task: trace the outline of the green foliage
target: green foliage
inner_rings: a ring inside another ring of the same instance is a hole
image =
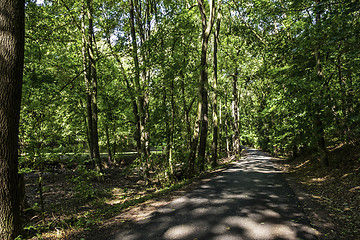
[[[76,197],[78,197],[82,199],[93,199],[100,196],[100,191],[92,185],[94,181],[98,181],[102,178],[103,174],[102,173],[95,170],[89,169],[85,169],[87,168],[81,165],[77,168],[76,174],[78,174],[70,179],[72,183],[73,183]]]
[[[217,89],[219,113],[219,156],[231,154],[234,139],[233,76],[237,74],[238,123],[241,144],[254,146],[279,155],[289,155],[304,151],[316,149],[323,138],[327,147],[343,143],[352,143],[359,139],[360,127],[360,41],[359,2],[348,0],[339,2],[326,0],[317,5],[312,1],[285,1],[246,0],[242,1],[223,1],[218,51],[218,80]],[[147,147],[163,151],[153,152],[147,157],[141,156],[133,162],[123,160],[126,175],[134,169],[140,169],[139,174],[143,175],[147,172],[164,187],[169,188],[177,181],[176,175],[186,176],[191,140],[197,116],[201,44],[201,18],[196,6],[190,6],[188,1],[136,1],[142,8],[136,10],[135,30],[140,76],[139,87],[135,81],[136,69],[132,51],[129,6],[127,2],[100,1],[94,0],[94,51],[98,81],[97,90],[98,124],[99,142],[102,160],[110,153],[112,167],[118,167],[124,152],[137,152],[137,130],[140,117],[143,121],[141,140],[148,138]],[[25,62],[20,129],[20,172],[25,173],[50,171],[54,169],[73,170],[75,175],[70,178],[79,199],[100,200],[103,193],[94,186],[103,176],[99,172],[88,168],[94,162],[88,157],[89,147],[89,130],[87,126],[87,101],[84,81],[81,26],[83,2],[74,0],[46,1],[42,4],[27,0],[26,7],[26,31]],[[210,37],[208,57],[209,82],[207,86],[210,98],[214,92],[212,63],[213,45],[214,39]],[[209,104],[208,114],[209,126],[207,157],[211,156],[213,105]],[[85,218],[79,221],[78,226],[92,226]],[[130,206],[141,200],[133,200],[118,208]],[[140,115],[139,110],[142,104],[144,112]]]

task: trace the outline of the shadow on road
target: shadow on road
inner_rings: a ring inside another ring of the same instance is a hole
[[[154,212],[150,217],[129,225],[113,238],[117,240],[176,239],[199,239],[209,240],[256,239],[262,240],[271,239],[275,240],[294,239],[317,239],[315,234],[297,201],[296,196],[283,179],[280,172],[275,169],[269,157],[258,151],[250,149],[247,157],[233,164],[231,168],[224,171],[213,179],[201,185],[193,191]]]

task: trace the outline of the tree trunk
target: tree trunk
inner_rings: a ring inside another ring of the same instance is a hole
[[[24,56],[24,1],[20,0],[6,1],[8,0],[0,0],[0,239],[5,240],[13,240],[21,231],[20,206],[21,197],[20,178],[18,172],[18,138],[21,96]]]
[[[174,85],[174,78],[172,78],[171,83],[171,116],[170,135],[170,143],[169,156],[169,160],[170,174],[172,175],[174,174],[173,165],[173,157],[174,141],[175,123],[175,107],[174,90],[175,92]]]
[[[315,118],[315,126],[317,130],[318,146],[322,155],[321,160],[324,166],[329,166],[328,152],[326,146],[324,134],[324,125],[322,119],[322,104],[317,104],[316,114]],[[315,47],[316,72],[317,76],[318,79],[321,84],[324,82],[324,76],[322,68],[321,59],[320,47],[320,43],[317,43]],[[321,29],[321,18],[320,11],[317,11],[316,16],[316,26],[319,33]],[[320,6],[320,0],[315,0],[316,6]],[[320,97],[321,97],[325,94],[323,90],[321,88],[320,92],[321,91]]]
[[[203,44],[201,58],[201,66],[200,83],[199,92],[201,104],[199,107],[200,113],[200,120],[199,118],[200,128],[199,145],[198,150],[199,166],[199,170],[204,172],[205,168],[205,157],[207,137],[208,125],[208,92],[207,88],[208,80],[208,75],[206,58],[207,46],[207,39],[205,44],[203,41]]]
[[[106,141],[107,142],[108,158],[108,165],[110,168],[113,162],[113,158],[111,148],[110,138],[109,129],[107,124],[105,124]]]
[[[147,97],[143,92],[140,82],[140,70],[138,54],[138,49],[136,39],[134,8],[134,4],[133,0],[129,0],[130,8],[130,26],[132,45],[132,52],[135,69],[134,86],[135,84],[136,101],[138,113],[138,120],[139,120],[138,124],[140,141],[140,145],[138,151],[140,154],[140,158],[142,163],[143,171],[143,176],[146,186],[149,182],[148,161],[149,153],[148,139],[149,137],[147,132],[145,128],[146,121],[148,117],[146,111],[147,102]],[[141,33],[140,35],[142,40],[143,38],[142,27],[139,27]],[[142,78],[146,77],[143,71]]]
[[[225,120],[225,126],[224,124],[225,131],[226,147],[227,158],[228,157],[230,157],[230,140],[228,134],[229,124],[230,126],[229,119],[230,117],[228,113],[226,113]]]
[[[94,163],[93,161],[94,157],[93,138],[93,129],[92,118],[91,97],[92,93],[91,92],[91,84],[90,73],[89,71],[90,69],[88,65],[88,45],[86,39],[85,17],[85,9],[83,9],[81,25],[82,25],[82,48],[83,66],[84,78],[86,94],[86,98],[87,116],[86,120],[87,124],[88,141],[89,149],[89,155],[92,163]]]
[[[212,28],[214,20],[215,5],[214,0],[210,0],[210,14],[208,22],[206,22],[206,14],[204,2],[203,0],[198,0],[198,6],[200,11],[202,22],[202,44],[201,55],[200,72],[200,76],[198,90],[199,99],[198,108],[198,115],[196,124],[195,124],[193,137],[192,144],[190,151],[189,165],[191,166],[195,161],[196,154],[195,154],[197,146],[199,140],[198,152],[199,166],[199,170],[201,171],[205,170],[205,157],[207,136],[208,124],[208,92],[207,88],[208,82],[207,56],[208,42],[209,38]]]
[[[236,155],[240,154],[241,150],[239,136],[238,107],[238,90],[237,88],[238,74],[237,70],[235,70],[235,74],[231,77],[233,77],[233,97],[232,108],[233,126],[234,133],[233,138],[233,151],[234,155]]]
[[[174,125],[175,112],[174,91],[174,82],[172,77],[171,85],[171,89],[170,93],[171,93],[170,99],[171,105],[171,109],[170,120],[168,116],[167,110],[165,110],[166,112],[166,123],[167,139],[166,156],[168,160],[169,169],[170,176],[173,176],[174,173],[173,168],[173,147],[174,141],[173,143],[174,133]],[[167,90],[164,86],[164,101],[163,101],[165,109],[166,109],[167,95]]]
[[[138,52],[137,54],[138,49],[136,39],[134,12],[134,7],[133,0],[129,0],[130,8],[130,25],[131,29],[132,51],[132,55],[134,63],[135,69],[134,83],[135,87],[135,96],[134,96],[136,108],[136,114],[135,118],[138,131],[139,144],[137,146],[138,150],[137,148],[138,153],[141,153],[142,146],[141,145],[141,122],[140,118],[141,118],[139,106],[140,83],[140,69],[138,57]]]
[[[214,32],[214,45],[213,66],[214,73],[213,86],[213,95],[212,99],[213,111],[212,116],[213,114],[213,132],[212,153],[212,157],[211,164],[212,162],[212,167],[216,167],[217,163],[218,153],[218,138],[219,134],[218,119],[218,115],[217,94],[217,84],[218,80],[217,71],[218,70],[217,65],[217,52],[218,48],[217,47],[220,28],[221,17],[220,8],[220,2],[219,0],[218,7],[218,15],[216,25],[216,29]]]
[[[93,15],[93,11],[92,0],[87,0],[87,6],[88,24],[89,22],[88,29],[88,58],[90,70],[91,84],[91,99],[92,121],[92,125],[93,135],[92,141],[95,161],[98,169],[102,172],[102,163],[100,155],[98,135],[98,120],[97,97],[97,77],[95,57],[94,50],[94,38]]]
[[[132,110],[134,115],[135,125],[135,129],[134,138],[136,142],[136,148],[139,154],[141,148],[140,129],[140,121],[136,99],[132,85],[131,86],[130,81],[125,69],[124,68],[120,58],[117,55],[113,50],[110,39],[108,37],[108,45],[112,53],[119,65],[124,74],[124,78],[128,92],[129,95],[131,100],[132,106]]]
[[[218,151],[221,153],[223,150],[223,143],[222,138],[223,132],[223,128],[222,111],[222,103],[221,98],[219,102],[218,112],[219,125],[218,130],[219,128],[218,137],[218,142],[219,140],[218,147],[219,145]]]
[[[191,102],[189,106],[187,106],[186,99],[187,99],[185,93],[185,77],[183,71],[183,69],[180,69],[180,73],[179,73],[181,81],[182,102],[182,103],[184,111],[184,119],[186,127],[186,129],[184,139],[188,142],[187,147],[189,151],[191,147],[191,129],[190,118],[189,113],[193,103],[193,101]],[[184,57],[183,63],[185,66],[186,62]],[[186,56],[186,52],[184,50],[184,56]]]

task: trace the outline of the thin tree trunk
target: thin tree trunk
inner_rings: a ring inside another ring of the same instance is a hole
[[[188,175],[191,176],[195,173],[195,166],[196,152],[198,144],[200,127],[200,122],[202,105],[201,101],[200,100],[198,104],[198,108],[197,112],[198,114],[197,119],[199,119],[195,122],[193,136],[191,142],[189,158],[188,165]]]
[[[114,163],[116,163],[116,158],[117,142],[116,131],[116,127],[114,123],[113,128],[113,143],[112,147],[113,159]]]
[[[207,136],[208,126],[208,92],[207,88],[208,82],[207,56],[208,42],[209,38],[212,28],[214,20],[215,6],[214,0],[210,0],[210,15],[207,23],[206,18],[206,14],[204,2],[203,0],[198,0],[198,6],[200,11],[202,22],[202,47],[201,52],[200,75],[198,91],[199,98],[198,109],[198,115],[196,124],[195,124],[193,137],[192,144],[190,151],[189,166],[193,165],[195,161],[196,154],[195,154],[198,142],[199,141],[198,151],[199,167],[200,172],[205,170],[205,157]]]
[[[223,149],[222,148],[223,142],[222,138],[223,130],[222,111],[222,102],[220,98],[219,105],[219,109],[218,107],[219,115],[218,117],[219,121],[219,128],[218,137],[219,141],[218,146],[219,146],[218,151],[221,153]]]
[[[87,118],[87,129],[88,137],[89,155],[92,163],[94,163],[93,161],[94,157],[93,138],[93,130],[92,117],[91,96],[92,95],[91,90],[91,84],[90,73],[89,71],[90,69],[88,65],[88,47],[86,39],[85,17],[85,8],[84,10],[83,8],[81,25],[82,29],[82,50],[83,64],[84,78],[86,93]]]
[[[171,139],[170,128],[170,123],[167,111],[167,91],[166,87],[163,87],[163,93],[164,91],[163,98],[163,105],[165,113],[165,120],[166,136],[166,159],[169,159],[171,143],[170,144]]]
[[[171,86],[171,113],[170,121],[168,117],[168,113],[166,113],[166,120],[167,142],[167,147],[166,156],[168,160],[170,176],[173,176],[174,173],[173,168],[173,145],[174,127],[174,123],[175,111],[174,106],[175,108],[173,92],[174,90],[173,80],[172,79]],[[164,105],[166,109],[167,95],[167,91],[165,87],[164,88]]]
[[[238,112],[238,90],[237,88],[238,74],[237,70],[235,70],[235,74],[232,76],[233,80],[233,97],[232,108],[233,126],[234,130],[233,141],[233,151],[234,155],[236,155],[240,154],[241,148],[240,150],[239,131]]]
[[[113,160],[112,152],[111,149],[110,136],[108,126],[109,125],[105,124],[105,128],[106,138],[108,153],[108,166],[111,167]]]
[[[191,102],[189,106],[187,106],[186,99],[187,99],[185,93],[185,77],[182,69],[181,68],[179,75],[180,75],[181,83],[182,101],[182,103],[184,111],[184,117],[186,130],[185,133],[185,139],[188,142],[187,147],[189,151],[191,147],[191,127],[189,113],[192,106],[192,104]],[[186,56],[186,52],[184,50],[184,56]],[[183,63],[185,66],[185,57]]]
[[[134,138],[136,142],[136,145],[138,153],[140,153],[141,146],[140,129],[140,121],[136,99],[134,92],[134,90],[131,85],[127,74],[120,59],[113,50],[109,37],[108,39],[108,45],[112,53],[116,60],[119,64],[121,69],[123,72],[127,89],[131,100],[133,113],[134,114],[135,124],[135,129]]]
[[[230,114],[226,113],[225,120],[225,131],[226,145],[226,149],[227,157],[230,157],[230,140],[228,135],[229,123],[230,125],[229,120],[229,115]]]
[[[88,27],[88,59],[90,67],[91,85],[91,99],[92,121],[93,137],[92,141],[95,161],[98,169],[102,172],[102,164],[100,155],[98,135],[98,120],[97,97],[97,78],[96,65],[94,51],[94,38],[93,15],[93,11],[92,0],[87,0],[87,10],[89,26]]]
[[[322,107],[319,103],[316,110],[315,125],[317,129],[318,145],[318,146],[323,156],[321,158],[323,165],[328,166],[329,166],[328,152],[327,151],[324,134],[324,125],[322,119]],[[317,43],[315,47],[315,51],[316,69],[317,76],[321,84],[324,82],[324,76],[322,68],[321,59],[320,47],[320,43]],[[320,11],[317,11],[316,16],[316,26],[318,31],[322,30],[321,29],[321,18]],[[320,0],[315,0],[316,6],[320,6]],[[320,93],[320,97],[324,96]],[[323,93],[323,90],[320,91]]]
[[[44,204],[43,187],[43,171],[41,168],[38,174],[38,187],[40,203],[42,219],[44,225],[45,223],[45,208]]]
[[[141,87],[140,80],[140,68],[139,64],[138,53],[137,54],[138,49],[136,41],[134,6],[133,0],[129,0],[130,8],[130,27],[132,42],[132,48],[133,46],[132,52],[135,69],[135,76],[134,80],[135,86],[135,91],[137,95],[136,99],[137,103],[138,114],[139,120],[139,127],[140,145],[138,150],[140,153],[140,158],[142,163],[143,169],[143,175],[146,186],[149,184],[149,180],[148,163],[148,154],[149,150],[147,142],[148,140],[148,135],[145,128],[145,123],[147,116],[145,111],[146,103],[146,98]],[[142,40],[143,34],[141,31],[140,37]],[[138,28],[142,31],[142,27]],[[144,73],[142,76],[145,77]]]
[[[21,232],[20,204],[21,198],[20,177],[18,173],[18,141],[21,96],[24,56],[24,1],[20,0],[6,1],[8,0],[0,0],[0,239],[5,240],[11,240],[17,237]]]
[[[216,25],[216,29],[214,32],[214,46],[213,67],[214,72],[213,87],[213,95],[212,99],[213,111],[212,116],[213,114],[213,132],[212,153],[212,167],[214,167],[217,165],[218,151],[218,137],[219,133],[218,126],[218,115],[217,94],[217,85],[218,81],[217,70],[218,72],[217,63],[217,54],[218,48],[217,48],[219,32],[220,30],[221,17],[220,6],[220,2],[219,0],[218,7],[218,15]]]
[[[170,137],[169,162],[170,174],[172,175],[174,174],[173,165],[173,156],[174,140],[175,122],[175,108],[174,89],[174,78],[172,78],[171,83],[171,118],[170,133]]]
[[[138,49],[136,41],[135,23],[134,16],[134,9],[133,0],[129,0],[130,8],[130,22],[131,32],[132,48],[132,53],[135,69],[134,86],[135,84],[135,96],[134,97],[136,105],[137,113],[135,117],[138,121],[139,137],[140,141],[140,145],[138,145],[138,152],[141,153],[141,148],[142,150],[141,143],[141,117],[139,103],[140,88],[140,69],[138,57],[138,52],[137,54]]]

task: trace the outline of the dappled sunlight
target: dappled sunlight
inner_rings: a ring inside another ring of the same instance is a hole
[[[191,224],[174,226],[167,230],[164,235],[164,239],[170,239],[168,240],[177,239],[193,239],[207,231],[209,227],[208,226],[205,222],[199,222],[195,225]]]
[[[330,176],[323,176],[325,177],[317,178],[312,178],[310,181],[310,182],[315,183],[319,183],[324,182],[330,179]]]
[[[327,181],[332,180],[332,177],[329,175],[326,176],[313,178],[309,179],[309,178],[304,181],[300,182],[303,184],[311,186],[312,185],[317,185],[321,186],[322,185]]]
[[[238,194],[224,193],[220,195],[222,196],[221,197],[225,199],[235,199],[233,200],[240,199],[249,199],[253,198],[250,196],[252,195],[248,193]]]
[[[308,220],[298,206],[295,195],[284,181],[281,174],[272,165],[271,158],[265,155],[259,155],[257,151],[251,151],[247,157],[240,160],[211,180],[204,182],[196,189],[170,203],[152,214],[151,218],[130,225],[130,232],[118,234],[114,239],[118,240],[167,239],[199,239],[209,240],[222,239],[270,240],[281,239],[316,239],[316,233],[310,226]]]
[[[309,164],[310,162],[310,160],[307,160],[303,162],[295,167],[295,169],[298,169],[303,167],[304,166]]]
[[[356,191],[360,192],[360,186],[357,186],[348,190],[351,192],[356,192]]]
[[[245,239],[275,239],[279,238],[288,239],[297,239],[296,234],[289,226],[291,225],[290,223],[284,224],[280,224],[264,222],[258,222],[248,218],[240,217],[227,217],[224,222],[232,228],[237,228],[244,229],[244,235],[243,233]]]

